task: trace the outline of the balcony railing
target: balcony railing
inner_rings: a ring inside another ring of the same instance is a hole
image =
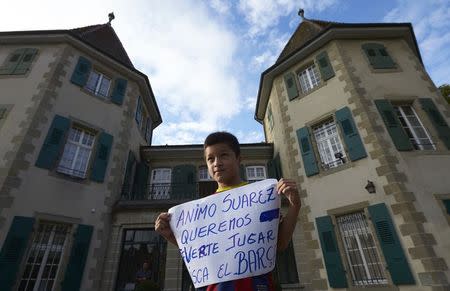
[[[147,184],[144,190],[133,190],[131,185],[124,185],[122,191],[121,200],[189,200],[201,198],[214,193],[217,188],[217,184],[214,182],[198,182],[196,183],[157,183]]]

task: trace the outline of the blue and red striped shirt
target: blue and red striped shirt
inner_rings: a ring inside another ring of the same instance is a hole
[[[275,291],[275,286],[273,282],[272,273],[269,272],[265,274],[252,277],[242,278],[237,280],[222,282],[195,289],[198,291]],[[235,188],[248,184],[248,182],[243,182],[235,186],[222,188],[217,189],[216,193],[218,193]]]

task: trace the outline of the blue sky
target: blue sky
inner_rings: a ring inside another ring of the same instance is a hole
[[[107,22],[107,14],[113,10],[117,18],[113,21],[113,26],[136,67],[149,76],[164,122],[154,132],[153,144],[178,144],[201,143],[208,133],[217,130],[226,130],[236,134],[241,142],[264,142],[262,126],[253,119],[260,74],[272,64],[301,20],[297,14],[298,8],[303,8],[307,18],[344,22],[412,22],[426,68],[437,86],[450,82],[450,0],[388,0],[375,1],[347,0],[240,0],[232,1],[156,0],[110,1],[80,0],[71,2],[47,0],[35,1],[12,1],[0,0],[3,14],[0,20],[0,31],[43,29],[65,29]],[[17,11],[21,11],[21,17],[17,17]]]

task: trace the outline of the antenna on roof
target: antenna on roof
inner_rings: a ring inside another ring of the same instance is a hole
[[[109,18],[108,24],[111,25],[111,21],[115,19],[115,16],[113,12],[112,12],[108,14],[108,18]]]
[[[304,9],[300,8],[298,12],[298,15],[304,20],[305,19],[304,14]]]

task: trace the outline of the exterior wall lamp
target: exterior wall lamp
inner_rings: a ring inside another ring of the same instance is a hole
[[[365,188],[368,192],[368,193],[372,194],[377,192],[376,191],[374,183],[372,181],[368,180],[367,182],[367,186],[366,184]]]

